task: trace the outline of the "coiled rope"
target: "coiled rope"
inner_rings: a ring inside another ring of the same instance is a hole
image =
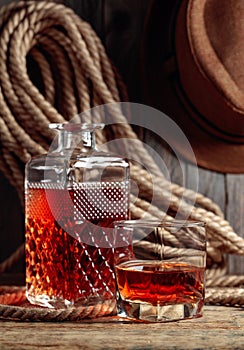
[[[50,122],[63,122],[82,112],[98,105],[111,103],[112,114],[114,123],[106,133],[97,135],[100,145],[113,137],[136,140],[139,139],[128,123],[121,109],[114,103],[125,99],[126,94],[123,84],[111,64],[99,39],[88,23],[76,16],[72,10],[60,4],[44,1],[22,1],[0,8],[0,134],[1,138],[0,169],[18,192],[20,198],[23,204],[24,165],[32,156],[43,153],[48,149],[53,137],[52,132],[47,128]],[[217,288],[208,289],[207,301],[211,303],[231,305],[243,305],[243,276],[227,276],[224,254],[233,254],[244,255],[244,240],[235,233],[228,222],[223,219],[223,214],[218,206],[206,197],[178,185],[170,184],[139,141],[132,149],[140,164],[148,164],[151,174],[138,165],[131,164],[131,178],[137,182],[140,192],[140,198],[132,198],[131,213],[133,218],[139,218],[146,213],[146,217],[172,220],[175,213],[197,220],[206,221],[208,230],[208,286]],[[92,309],[69,314],[52,314],[48,311],[41,311],[42,313],[33,317],[45,319],[81,319],[85,317],[93,317],[111,312],[115,305],[104,305],[98,310]],[[0,316],[17,317],[27,319],[31,318],[29,308],[21,308],[12,312],[14,306],[1,305]],[[25,253],[23,245],[10,257],[0,265],[0,272],[4,272]],[[27,61],[37,67],[41,78],[41,87],[36,87],[29,75]],[[8,304],[8,294],[12,304],[17,290],[11,291],[4,296],[4,303]],[[156,192],[156,205],[150,206],[152,190],[152,176],[154,180],[154,195]],[[93,122],[106,122],[106,117],[94,113]],[[168,202],[172,216],[165,213],[162,209]],[[231,287],[231,302],[227,287]],[[188,202],[196,202],[194,207]],[[34,307],[30,311],[38,313]],[[24,316],[28,311],[28,317]]]

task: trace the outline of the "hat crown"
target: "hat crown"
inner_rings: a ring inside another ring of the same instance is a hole
[[[244,89],[242,89],[239,82],[244,83],[244,72],[240,75],[241,64],[240,63],[240,57],[241,53],[238,49],[237,40],[233,40],[232,32],[238,33],[237,23],[234,23],[234,19],[240,21],[242,13],[238,15],[236,13],[238,7],[234,6],[236,10],[230,8],[230,4],[234,1],[202,0],[191,0],[187,1],[183,1],[177,17],[175,36],[176,46],[176,54],[180,79],[184,91],[187,97],[198,113],[194,114],[194,118],[209,132],[218,137],[237,143],[244,143]],[[231,30],[226,29],[225,23],[229,23]],[[228,10],[231,14],[231,21],[227,14]],[[236,49],[229,49],[234,45]],[[244,44],[243,46],[243,59],[244,57]],[[244,15],[244,3],[242,6]],[[186,30],[182,30],[185,25]],[[218,25],[221,21],[221,27]]]
[[[205,5],[204,16],[206,31],[212,46],[224,67],[239,89],[244,90],[244,68],[240,63],[244,58],[244,0],[208,0]]]

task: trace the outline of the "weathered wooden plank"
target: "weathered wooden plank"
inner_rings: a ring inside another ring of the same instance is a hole
[[[188,163],[187,166],[187,176],[186,187],[192,189],[196,190],[198,187],[198,192],[211,199],[219,205],[223,212],[225,212],[226,202],[225,204],[226,197],[225,178],[225,174],[215,172],[200,168]]]
[[[225,175],[223,174],[210,171],[195,166],[181,159],[180,162],[172,153],[169,146],[162,140],[157,137],[153,136],[149,131],[145,131],[144,142],[149,145],[153,150],[149,153],[153,154],[155,151],[164,162],[166,171],[162,171],[167,175],[168,171],[170,182],[176,183],[180,185],[198,192],[210,198],[219,205],[224,213],[225,211],[226,190],[225,185]]]
[[[90,23],[98,35],[102,38],[104,38],[104,28],[103,24],[104,14],[104,1],[100,0],[79,0],[81,1],[73,0],[63,0],[62,2],[66,5],[72,8],[81,18]]]
[[[0,6],[6,5],[12,2],[17,2],[21,0],[0,0]],[[62,0],[51,0],[54,2],[61,3],[64,1]],[[33,0],[36,1],[42,1],[40,0]],[[25,0],[27,1],[29,0]]]
[[[104,41],[108,54],[121,74],[127,86],[131,101],[136,101],[140,100],[141,89],[140,78],[139,79],[140,72],[141,56],[140,58],[141,40],[143,30],[145,14],[150,0],[104,0],[104,32],[105,34]]]
[[[11,0],[0,0],[0,6],[6,5],[10,3],[11,2],[13,1]],[[17,1],[18,0],[16,0],[16,1]]]
[[[10,254],[14,252],[17,247],[24,241],[24,215],[20,203],[16,190],[12,187],[0,171],[0,262],[6,259]],[[22,264],[20,264],[20,265],[22,268]]]
[[[170,349],[174,350],[181,349],[243,349],[244,343],[244,314],[239,309],[223,307],[206,306],[203,318],[161,324],[159,323],[151,324],[124,322],[111,318],[93,320],[87,323],[32,323],[10,322],[0,322],[0,346],[1,350],[13,349],[24,350],[47,349],[54,348],[58,350],[95,349],[118,349],[129,350],[136,349],[153,350]]]
[[[240,236],[244,238],[244,174],[234,175],[228,174],[226,177],[227,194],[228,194],[227,198],[226,215],[227,218],[233,227]],[[244,274],[244,257],[234,256],[229,259],[229,269],[230,273],[235,273]]]
[[[180,185],[184,185],[186,172],[186,163],[183,161],[179,162],[179,161],[173,154],[168,144],[163,140],[160,137],[153,134],[148,130],[144,130],[144,136],[143,140],[148,147],[148,150],[152,157],[155,161],[165,176],[170,182],[179,184]]]

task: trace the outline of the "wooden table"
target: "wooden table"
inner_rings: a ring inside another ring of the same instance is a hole
[[[204,316],[198,319],[167,323],[145,324],[141,323],[121,322],[119,319],[110,317],[80,323],[58,322],[53,323],[0,321],[0,350],[15,349],[19,350],[52,349],[58,350],[63,349],[67,350],[86,349],[124,349],[137,350],[190,349],[225,349],[238,350],[244,349],[244,310],[239,308],[216,306],[206,306],[204,312]]]

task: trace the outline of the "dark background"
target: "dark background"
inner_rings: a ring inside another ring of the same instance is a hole
[[[121,74],[125,82],[129,93],[130,101],[135,102],[147,103],[143,94],[143,89],[140,71],[141,63],[141,46],[143,42],[144,24],[150,0],[67,0],[65,1],[59,1],[73,8],[75,12],[90,23],[102,40],[106,48],[109,57],[111,58]],[[203,169],[199,169],[200,182],[199,185],[199,192],[209,197],[218,203],[233,227],[244,238],[244,174],[237,175],[217,173]],[[2,261],[17,248],[20,243],[24,241],[24,217],[15,189],[11,187],[2,174],[0,172],[0,261]],[[171,153],[169,149],[148,132],[144,132],[141,137],[156,150],[163,158],[170,172],[171,177],[171,181],[182,185],[182,177],[178,162]],[[244,258],[234,256],[229,258],[229,272],[243,274],[244,272]],[[196,168],[192,165],[185,162],[185,170],[187,174],[185,187],[192,188],[196,172]],[[0,0],[0,5],[11,2],[6,0]],[[19,269],[24,267],[16,267]]]

